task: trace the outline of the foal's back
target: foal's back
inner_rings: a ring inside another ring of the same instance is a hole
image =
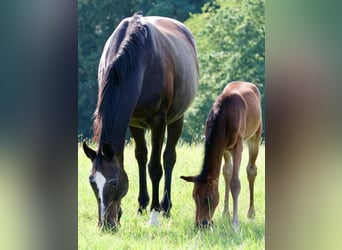
[[[227,85],[215,102],[210,112],[206,125],[206,137],[212,137],[212,140],[218,142],[224,140],[225,149],[230,149],[234,148],[238,140],[239,139],[243,141],[248,139],[255,134],[255,133],[261,126],[261,118],[260,95],[258,88],[254,84],[247,82],[242,82],[238,81],[236,82],[232,82]]]
[[[253,83],[236,81],[231,83],[226,86],[214,105],[217,105],[221,110],[221,119],[223,119],[222,123],[226,129],[226,135],[228,135],[226,148],[228,149],[234,146],[235,143],[238,138],[245,140],[249,139],[259,128],[261,124],[261,105],[260,107],[261,97],[258,89]]]

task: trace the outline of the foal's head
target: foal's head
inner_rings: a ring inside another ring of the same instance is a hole
[[[100,152],[96,152],[87,146],[86,142],[83,142],[83,148],[85,153],[92,162],[92,167],[89,179],[90,184],[94,192],[98,205],[98,225],[101,227],[114,227],[120,224],[120,218],[122,213],[120,205],[121,203],[121,199],[126,195],[128,188],[128,178],[123,168],[118,163],[114,157],[114,153],[110,145],[102,142]]]
[[[190,182],[194,182],[194,187],[192,195],[194,200],[195,200],[196,210],[195,220],[196,226],[200,227],[200,228],[213,225],[212,218],[215,210],[219,202],[218,182],[218,178],[208,178],[202,179],[198,176],[181,176],[181,178],[185,180]]]

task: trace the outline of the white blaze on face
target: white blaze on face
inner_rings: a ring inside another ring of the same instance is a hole
[[[97,170],[94,176],[95,176],[95,182],[97,186],[98,190],[98,194],[100,201],[100,216],[102,222],[104,219],[104,215],[105,207],[103,199],[103,190],[106,180],[106,178],[99,172]]]

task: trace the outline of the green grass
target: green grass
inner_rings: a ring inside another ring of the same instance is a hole
[[[121,220],[121,226],[116,233],[102,232],[97,226],[97,208],[96,201],[88,181],[88,177],[91,165],[89,160],[85,156],[81,147],[79,147],[78,156],[79,161],[78,190],[78,241],[79,249],[211,249],[265,249],[265,180],[264,149],[262,145],[257,161],[258,173],[255,183],[255,201],[256,217],[254,221],[250,221],[247,217],[249,201],[248,181],[245,168],[248,160],[248,150],[245,146],[240,173],[241,191],[239,198],[239,212],[240,228],[236,233],[232,228],[226,218],[222,217],[224,189],[224,180],[221,173],[219,183],[220,201],[213,218],[215,225],[211,230],[198,231],[194,227],[195,204],[192,198],[193,183],[188,183],[179,178],[182,175],[194,175],[199,173],[203,157],[203,144],[190,146],[186,144],[177,146],[177,161],[173,171],[172,188],[172,198],[173,206],[170,219],[162,218],[160,226],[148,226],[149,214],[137,215],[138,204],[137,200],[138,192],[138,167],[134,155],[134,144],[128,144],[125,149],[125,156],[124,163],[129,179],[129,191],[122,201],[123,214]],[[162,178],[160,186],[160,200],[162,196],[164,178]],[[151,182],[148,175],[148,190],[151,198]],[[232,199],[230,195],[230,210],[232,207]]]

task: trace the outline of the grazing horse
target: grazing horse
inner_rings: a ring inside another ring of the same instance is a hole
[[[225,182],[225,197],[224,210],[223,214],[229,215],[228,202],[229,192],[230,188],[233,198],[233,217],[232,222],[236,227],[239,223],[238,218],[238,196],[240,192],[240,187],[239,172],[244,140],[247,140],[249,151],[249,161],[247,167],[247,174],[249,182],[250,196],[250,205],[248,213],[248,218],[254,218],[255,214],[254,205],[254,182],[257,172],[257,168],[255,164],[259,149],[259,144],[262,130],[261,107],[261,102],[259,90],[254,84],[245,82],[233,82],[228,84],[213,105],[210,111],[206,122],[205,135],[205,153],[203,165],[201,173],[197,176],[181,176],[181,178],[187,181],[194,182],[193,196],[196,206],[195,224],[200,227],[211,225],[214,212],[219,202],[218,182],[222,157],[224,158],[223,171]],[[231,164],[231,155],[233,161]]]
[[[94,123],[94,139],[99,142],[97,152],[88,147],[86,143],[83,144],[84,152],[92,161],[92,171],[90,177],[90,182],[97,198],[99,210],[99,224],[106,222],[113,226],[119,224],[121,212],[121,200],[127,192],[128,186],[128,179],[124,169],[124,149],[126,132],[129,126],[131,134],[135,141],[135,155],[139,168],[139,192],[138,199],[139,205],[138,212],[145,210],[149,202],[146,179],[147,149],[145,138],[145,129],[151,129],[151,156],[148,165],[148,170],[152,183],[152,196],[150,220],[150,224],[155,224],[159,222],[158,218],[160,209],[167,217],[170,213],[171,205],[171,183],[172,171],[177,158],[175,148],[182,130],[184,113],[192,103],[198,88],[198,65],[195,41],[190,31],[181,23],[173,19],[161,17],[144,17],[140,14],[136,14],[132,17],[123,19],[105,44],[99,65],[98,76],[99,91]],[[166,148],[163,154],[163,164],[165,179],[164,191],[161,204],[159,200],[159,183],[163,173],[161,162],[161,154],[165,131],[167,130]]]

